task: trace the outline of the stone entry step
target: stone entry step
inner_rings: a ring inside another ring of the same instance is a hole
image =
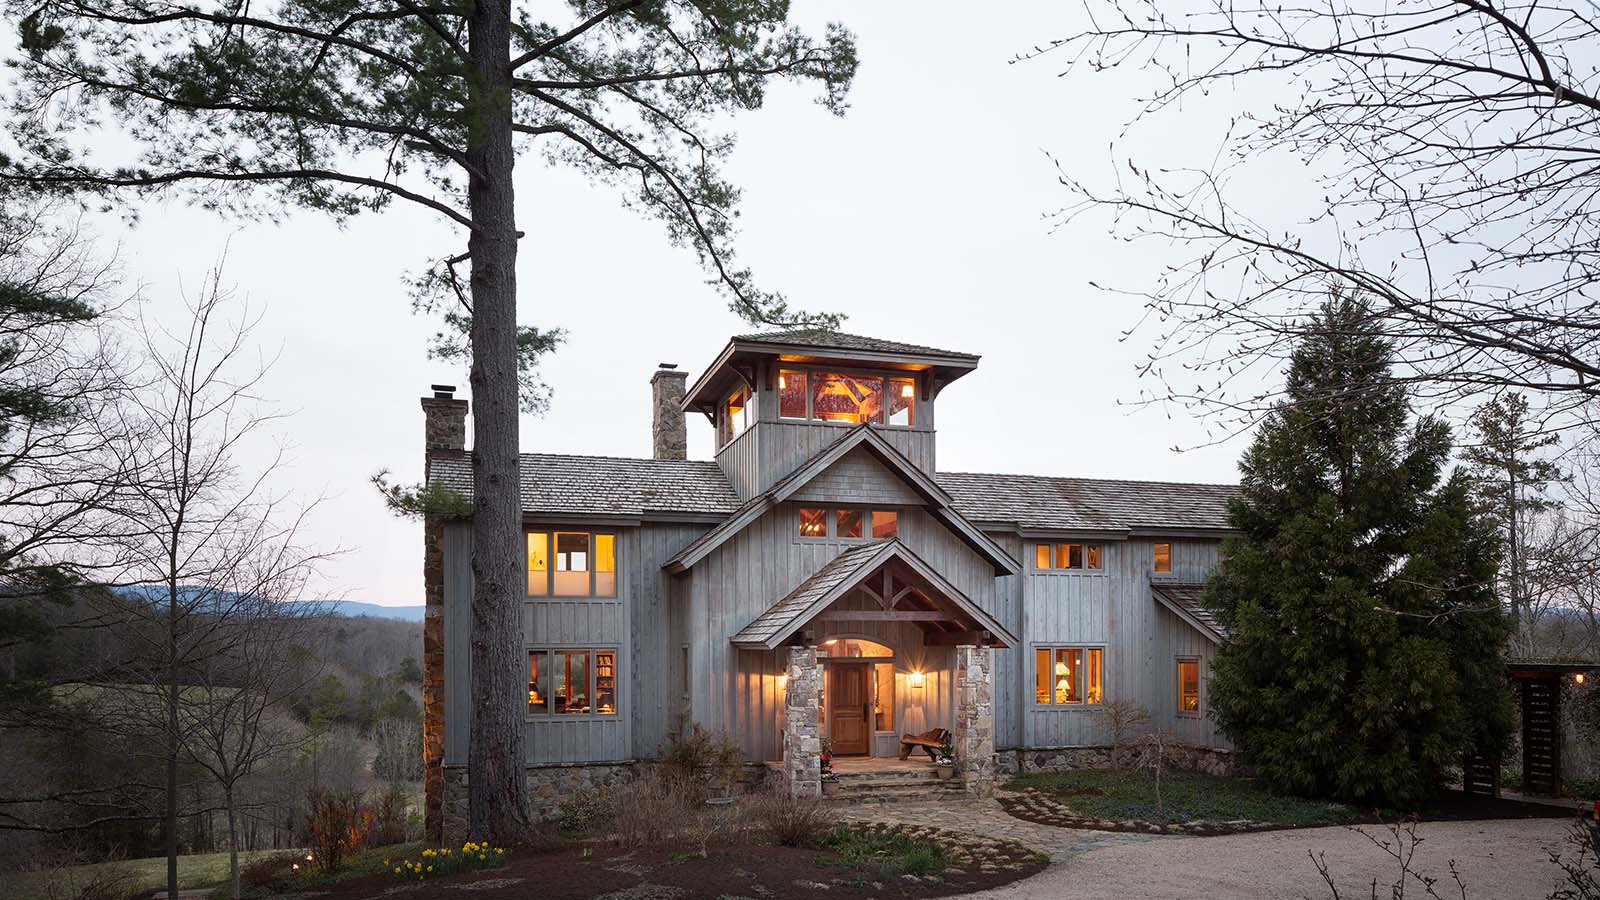
[[[874,803],[915,802],[956,799],[965,796],[964,784],[956,779],[939,779],[931,767],[899,768],[872,771],[838,772],[836,779],[822,783],[824,799],[833,804],[848,805]]]

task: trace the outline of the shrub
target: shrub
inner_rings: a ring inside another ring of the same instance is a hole
[[[242,889],[271,889],[292,872],[292,868],[301,858],[297,853],[280,853],[262,857],[242,865],[240,869],[240,884]]]
[[[95,868],[86,876],[63,879],[53,878],[45,883],[45,900],[127,900],[135,895],[135,879],[132,871],[121,865],[108,865]]]
[[[721,794],[731,786],[737,771],[741,756],[740,749],[721,735],[709,732],[696,722],[686,733],[679,733],[666,749],[663,756],[667,777],[677,781],[699,804],[714,793]]]
[[[407,842],[411,837],[408,816],[408,800],[404,791],[397,785],[390,785],[381,796],[373,808],[372,828],[368,838],[369,846],[384,846]]]
[[[750,797],[749,808],[756,825],[765,830],[779,845],[791,847],[815,845],[822,842],[833,824],[828,810],[818,798],[797,798],[792,796],[780,785],[774,790]]]
[[[347,854],[369,847],[375,816],[373,808],[362,800],[359,791],[328,791],[313,789],[309,795],[307,821],[307,837],[314,861],[322,871],[329,873],[338,871]]]
[[[1135,701],[1122,699],[1105,701],[1093,712],[1096,723],[1109,737],[1112,749],[1111,766],[1118,768],[1123,767],[1122,758],[1131,737],[1150,722],[1149,708]]]
[[[419,881],[472,871],[499,868],[505,865],[507,858],[505,849],[468,841],[458,850],[450,848],[423,849],[415,859],[384,860],[386,866],[390,866],[392,875],[400,880]]]
[[[558,811],[557,828],[563,834],[579,837],[598,834],[613,827],[621,797],[617,788],[599,788],[578,793],[563,803]]]

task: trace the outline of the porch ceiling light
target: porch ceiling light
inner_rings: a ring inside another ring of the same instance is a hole
[[[910,687],[920,689],[924,687],[924,678],[923,673],[919,670],[915,670],[910,673]]]
[[[1585,673],[1581,672],[1577,672],[1574,676],[1574,682],[1580,685],[1585,683]]]

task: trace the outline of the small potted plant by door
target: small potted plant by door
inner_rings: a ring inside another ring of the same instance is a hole
[[[837,788],[837,777],[832,768],[832,760],[831,741],[827,738],[823,738],[821,742],[820,765],[820,775],[824,794],[832,794]]]
[[[938,756],[935,762],[935,771],[938,778],[942,780],[953,778],[955,762],[953,744],[947,741],[941,745]]]

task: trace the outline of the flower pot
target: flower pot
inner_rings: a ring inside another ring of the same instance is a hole
[[[954,774],[954,764],[937,764],[934,768],[936,777],[942,780],[947,780],[952,778]]]

